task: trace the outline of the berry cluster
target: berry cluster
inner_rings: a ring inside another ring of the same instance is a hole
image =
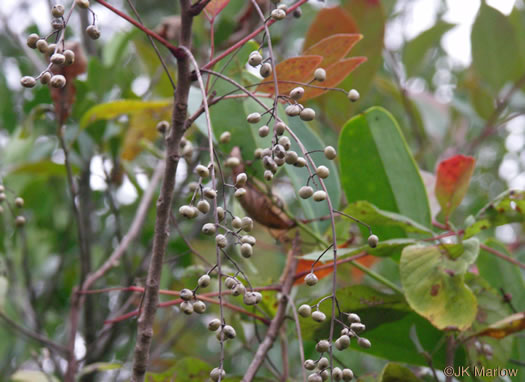
[[[354,313],[342,313],[347,317],[348,325],[341,321],[337,320],[343,327],[340,337],[334,343],[336,349],[342,351],[349,347],[352,338],[356,339],[358,345],[363,348],[370,348],[371,344],[369,340],[358,335],[366,329],[365,325],[361,323],[360,317]],[[320,354],[320,358],[316,361],[309,359],[304,362],[304,369],[311,371],[315,371],[307,377],[309,382],[319,382],[328,380],[330,376],[330,362],[323,354],[330,351],[332,344],[327,340],[324,339],[317,342],[315,349]],[[326,315],[319,309],[319,304],[327,298],[323,298],[316,306],[316,310],[312,313],[312,306],[305,304],[301,305],[298,309],[299,316],[306,318],[310,317],[317,322],[322,322],[326,319]],[[338,367],[333,367],[331,375],[335,381],[349,381],[353,379],[353,374],[352,370],[347,368],[341,369]]]
[[[15,209],[9,203],[8,206],[16,217],[15,218],[15,227],[23,227],[26,223],[26,219],[23,215],[15,213]],[[6,188],[0,184],[0,215],[4,213],[4,207],[1,205],[8,202],[6,192],[5,194]],[[23,198],[19,197],[16,197],[13,202],[16,209],[22,209],[25,203]]]
[[[27,76],[22,77],[20,82],[23,87],[30,88],[34,87],[38,79],[42,85],[48,85],[53,88],[63,88],[67,82],[65,75],[57,74],[59,68],[65,67],[71,65],[75,62],[75,54],[72,50],[66,49],[65,38],[65,29],[71,13],[66,17],[64,17],[65,10],[64,6],[60,4],[53,5],[52,12],[53,17],[51,24],[53,31],[46,36],[42,37],[35,33],[28,35],[26,43],[29,48],[35,49],[44,54],[49,63],[47,67],[37,77]],[[89,0],[76,0],[75,5],[88,10],[93,14],[93,23],[86,28],[87,35],[93,39],[98,39],[101,33],[95,23],[95,15],[89,7]],[[54,39],[53,43],[48,42]]]

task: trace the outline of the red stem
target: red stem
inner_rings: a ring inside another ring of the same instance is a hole
[[[248,41],[257,35],[265,29],[265,25],[263,24],[254,31],[236,43],[212,60],[202,67],[201,69],[210,69],[218,62],[246,43]],[[289,14],[309,0],[299,0],[298,2],[288,8],[286,12]],[[277,21],[271,19],[266,24],[268,27]]]
[[[104,0],[95,0],[101,5],[105,7],[130,23],[145,33],[158,41],[168,49],[170,50],[175,57],[179,59],[184,57],[185,55],[184,51],[180,48],[172,44],[168,41],[156,33],[135,20],[121,11],[111,5]]]

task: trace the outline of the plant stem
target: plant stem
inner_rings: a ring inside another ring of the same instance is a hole
[[[140,382],[144,381],[149,358],[149,353],[153,335],[153,325],[158,303],[158,294],[164,256],[168,240],[169,220],[169,215],[172,205],[177,166],[180,158],[179,151],[180,142],[183,136],[187,114],[189,90],[191,85],[190,63],[187,55],[180,47],[177,52],[173,52],[178,62],[177,68],[178,74],[178,85],[175,92],[172,120],[172,126],[166,143],[167,153],[164,177],[159,197],[157,201],[157,214],[155,224],[152,253],[146,282],[142,308],[138,320],[137,340],[135,346],[132,377],[132,382]],[[188,12],[191,5],[190,0],[181,0],[181,24],[180,45],[191,50],[191,37],[193,17]]]

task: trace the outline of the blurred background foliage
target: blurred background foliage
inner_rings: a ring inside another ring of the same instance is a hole
[[[340,6],[356,25],[334,23],[335,33],[360,32],[364,37],[350,54],[369,58],[338,86],[345,89],[358,88],[362,98],[352,105],[342,93],[331,92],[307,102],[320,115],[304,138],[320,148],[322,143],[337,146],[339,133],[348,119],[376,104],[389,111],[397,122],[423,176],[433,217],[440,211],[433,193],[437,162],[456,154],[474,155],[477,163],[467,194],[450,222],[459,225],[507,188],[525,188],[525,6],[518,0],[506,14],[481,1],[470,34],[471,60],[460,61],[442,46],[443,38],[460,26],[446,18],[450,2],[435,0],[431,25],[408,37],[402,26],[409,23],[415,0],[348,0],[319,2],[312,0],[302,8],[302,17],[275,24],[271,29],[278,62],[301,53],[309,34],[324,33],[323,27],[310,27],[323,7]],[[8,203],[4,202],[0,230],[0,310],[18,324],[62,344],[66,342],[71,292],[80,281],[77,232],[67,185],[64,154],[57,139],[57,127],[50,90],[43,85],[27,91],[18,85],[21,75],[35,75],[46,65],[41,57],[25,47],[25,35],[35,32],[45,35],[50,21],[48,2],[1,2],[0,7],[0,181],[6,188]],[[163,144],[154,127],[170,111],[171,86],[146,38],[100,6],[93,5],[103,37],[95,43],[84,40],[81,25],[85,25],[87,14],[76,12],[68,28],[68,39],[80,42],[87,58],[86,73],[73,80],[77,95],[65,128],[72,168],[79,185],[78,207],[89,213],[91,268],[99,266],[127,231],[141,197],[148,184]],[[397,317],[385,318],[384,312],[373,311],[368,317],[373,348],[364,353],[352,352],[341,355],[341,362],[352,367],[357,375],[379,374],[387,359],[426,367],[426,361],[413,343],[415,335],[425,350],[431,350],[441,338],[440,331],[409,309],[405,301],[394,301]],[[177,373],[176,381],[205,380],[197,374],[215,364],[219,347],[213,336],[203,335],[208,316],[186,318],[174,308],[159,309],[152,356],[153,381]],[[213,263],[213,243],[199,235],[200,223],[184,221],[172,230],[161,287],[174,290],[193,284],[206,267],[191,252],[197,252]],[[93,345],[81,339],[75,353],[89,363],[99,362],[97,380],[126,380],[137,324],[133,318],[112,325],[102,340]],[[65,362],[8,325],[0,325],[0,380],[7,380],[17,370],[43,371],[58,378]],[[142,284],[153,235],[154,208],[150,208],[143,230],[120,264],[97,283],[97,288]],[[242,262],[253,285],[267,285],[277,282],[285,260],[282,246],[260,225],[256,231],[258,246],[252,260]],[[245,116],[253,110],[251,102],[226,101],[211,108],[216,136],[227,129],[235,133],[231,145],[223,147],[226,154],[235,145],[242,145],[248,160],[258,142],[244,136]],[[249,8],[243,1],[231,1],[215,21],[215,50],[220,51],[258,25],[258,19],[240,18]],[[227,348],[226,370],[240,376],[251,358],[255,342],[252,320],[227,310],[227,321],[235,323],[240,339]],[[110,292],[91,296],[91,321],[82,324],[100,334],[104,320],[137,308],[139,302],[128,293]],[[377,283],[345,264],[339,267],[341,290],[360,284],[354,295],[340,297],[345,308],[358,310],[361,299],[384,298]],[[480,240],[490,239],[503,250],[511,249],[516,259],[525,261],[522,221],[482,231]],[[152,1],[136,3],[145,24],[160,31],[164,26],[177,28],[177,2]],[[488,261],[477,265],[494,287],[505,278],[514,280],[518,295],[514,295],[517,311],[524,311],[522,273],[515,267],[502,270]],[[282,174],[273,186],[295,216],[313,217],[323,213],[298,204],[293,194],[294,174]],[[201,65],[209,61],[209,21],[199,16],[194,25],[194,53]],[[207,157],[201,154],[187,162],[181,162],[175,192],[176,206],[189,201],[188,188],[192,167]],[[376,271],[397,284],[400,279],[397,261],[386,257],[372,265]],[[226,73],[245,84],[258,82],[240,58],[232,63]],[[524,335],[516,334],[504,353],[504,363],[510,358],[524,361]],[[329,292],[329,281],[325,279],[313,293],[302,286],[296,288],[296,302],[312,300]],[[288,326],[291,376],[300,376],[300,364],[293,327]],[[202,118],[187,132],[195,147],[206,145]],[[360,244],[359,229],[340,222],[341,242],[355,235],[354,244]],[[314,357],[314,329],[306,327],[305,357]],[[274,313],[276,295],[268,292],[263,302],[263,315]],[[342,210],[347,204],[337,178],[331,187]],[[190,93],[190,110],[196,110],[201,100],[196,88]],[[15,227],[14,215],[24,214],[28,223],[22,231]],[[12,203],[16,196],[24,197],[25,205],[20,213]],[[280,352],[276,346],[269,355],[280,369]],[[220,81],[214,86],[219,95],[231,88]],[[467,282],[474,289],[485,281],[473,276]],[[131,13],[124,1],[114,1],[114,5]],[[238,55],[246,55],[257,45],[253,42]],[[16,380],[45,380],[34,374]],[[457,362],[474,355],[459,351]],[[434,362],[441,367],[445,357],[440,352]],[[353,174],[351,167],[342,176],[342,183]],[[417,336],[411,328],[413,322],[419,323]],[[322,233],[326,226],[318,223],[315,230]],[[240,205],[232,206],[242,216]],[[145,105],[142,113],[135,102]],[[175,63],[168,59],[171,73]],[[127,100],[117,107],[114,101]],[[272,376],[266,369],[261,375]],[[476,10],[476,2],[468,2]]]

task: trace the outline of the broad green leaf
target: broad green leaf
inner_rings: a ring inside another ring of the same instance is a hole
[[[341,132],[339,139],[339,155],[341,167],[341,177],[343,189],[349,203],[361,200],[366,200],[381,209],[401,214],[424,226],[430,227],[430,211],[425,189],[422,179],[414,160],[395,120],[387,111],[379,107],[373,107],[348,121]],[[406,236],[401,228],[374,226],[373,228],[381,240]]]
[[[463,253],[451,260],[446,252],[438,246],[426,246],[418,245],[407,247],[402,252],[400,264],[401,279],[408,303],[418,313],[427,319],[438,328],[456,327],[460,330],[464,330],[470,327],[476,316],[477,308],[476,298],[470,289],[464,284],[464,276],[470,266],[475,260],[479,251],[479,241],[475,238],[463,241]]]
[[[341,248],[337,250],[338,259],[342,259],[353,256],[365,251],[371,255],[379,257],[389,257],[401,252],[402,249],[410,245],[414,245],[416,241],[412,239],[391,239],[379,242],[375,249],[370,247],[371,246],[365,245],[354,248]],[[315,251],[300,257],[304,260],[316,260],[324,251]],[[331,251],[329,251],[322,261],[326,261],[331,260]]]
[[[399,364],[393,363],[389,363],[383,368],[377,382],[421,382],[421,380],[414,375],[409,369]]]
[[[476,160],[472,157],[461,155],[456,155],[440,162],[437,169],[437,176],[435,189],[435,193],[446,221],[450,215],[460,204],[468,189],[471,177],[473,173]]]
[[[306,184],[309,174],[307,168],[298,168],[287,165],[285,170],[291,180],[295,190],[297,198],[301,205],[306,219],[312,219],[321,216],[325,216],[329,214],[328,206],[326,202],[315,202],[312,198],[305,200],[299,197],[297,193],[300,188]],[[324,180],[325,185],[330,196],[334,209],[338,209],[340,204],[341,196],[341,186],[338,172],[334,162],[329,160],[321,153],[313,154],[310,155],[317,167],[324,164],[330,171],[330,176]],[[314,133],[312,129],[306,124],[296,117],[288,118],[289,126],[308,150],[322,150],[326,145],[320,137]],[[323,232],[329,224],[328,220],[323,222],[317,221],[311,225],[319,232]],[[301,156],[303,156],[297,143],[292,139],[291,150],[295,151]]]
[[[428,53],[434,48],[438,46],[443,35],[456,25],[439,20],[435,25],[419,34],[419,35],[407,42],[403,49],[403,61],[408,78],[418,74],[423,64],[428,59]]]
[[[9,380],[12,382],[58,382],[59,380],[55,377],[51,375],[45,373],[41,371],[31,370],[20,370],[11,375]]]
[[[480,275],[496,290],[500,291],[502,290],[512,296],[512,304],[519,309],[525,309],[525,282],[521,270],[516,266],[504,260],[497,257],[481,248],[476,264]],[[490,239],[485,242],[486,245],[512,257],[512,254],[508,252],[505,246],[500,242],[494,239]]]
[[[480,231],[501,225],[517,222],[524,222],[525,200],[525,191],[515,190],[508,190],[501,194],[481,209],[474,218],[473,222],[467,225],[464,236],[466,238],[470,237],[479,233]]]
[[[102,372],[107,371],[118,369],[122,368],[122,364],[118,363],[99,362],[95,362],[97,363],[90,364],[82,368],[79,373],[79,377],[98,371]]]
[[[340,289],[336,293],[341,311],[358,313],[367,329],[361,335],[370,340],[373,346],[365,351],[352,342],[351,349],[396,362],[404,362],[416,365],[429,366],[424,357],[409,340],[411,328],[415,327],[420,338],[423,348],[428,351],[434,350],[433,359],[436,368],[445,366],[445,346],[436,347],[442,337],[442,333],[423,318],[413,312],[407,304],[403,296],[383,293],[365,285],[357,285]],[[328,338],[330,327],[331,305],[329,300],[325,300],[320,306],[320,310],[326,314],[327,318],[321,325],[310,318],[300,318],[301,330],[306,341],[311,340],[315,341]],[[458,363],[464,361],[464,352],[459,350],[456,355]],[[342,357],[347,350],[334,352],[337,357]],[[341,329],[340,325],[336,324],[335,330],[337,334]],[[320,300],[308,302],[313,305]]]
[[[80,124],[81,128],[85,128],[96,121],[113,119],[123,115],[129,115],[129,121],[121,153],[121,157],[126,160],[133,160],[142,150],[141,140],[152,141],[159,137],[155,127],[160,120],[170,120],[172,100],[154,101],[128,100],[118,100],[94,106],[83,115]]]
[[[214,367],[199,359],[190,357],[186,357],[175,361],[175,366],[164,372],[160,373],[146,373],[146,381],[157,382],[167,382],[171,381],[184,382],[199,382],[207,380],[210,372]]]
[[[166,112],[171,109],[170,105],[172,104],[172,100],[152,101],[130,100],[119,100],[97,105],[88,110],[82,117],[80,123],[80,128],[85,128],[96,121],[103,120],[108,120],[116,118],[122,115],[128,115],[142,112],[151,113],[159,113],[159,115],[165,115]],[[151,127],[155,131],[155,125]]]
[[[392,212],[381,210],[369,202],[361,200],[350,204],[345,208],[344,212],[349,215],[366,223],[372,227],[381,226],[393,226],[401,228],[404,232],[411,233],[432,234],[432,231],[428,228],[403,215]]]
[[[21,163],[9,169],[9,174],[26,174],[39,175],[48,177],[53,176],[62,176],[66,175],[66,169],[64,165],[58,164],[50,160],[41,160],[43,161],[33,162]],[[79,172],[78,166],[72,164],[72,170],[75,174]]]
[[[521,57],[517,36],[508,18],[497,10],[482,2],[479,12],[473,25],[471,35],[472,57],[472,63],[474,68],[479,75],[481,79],[490,85],[494,91],[499,91],[505,83],[516,80],[523,74],[523,57]]]

